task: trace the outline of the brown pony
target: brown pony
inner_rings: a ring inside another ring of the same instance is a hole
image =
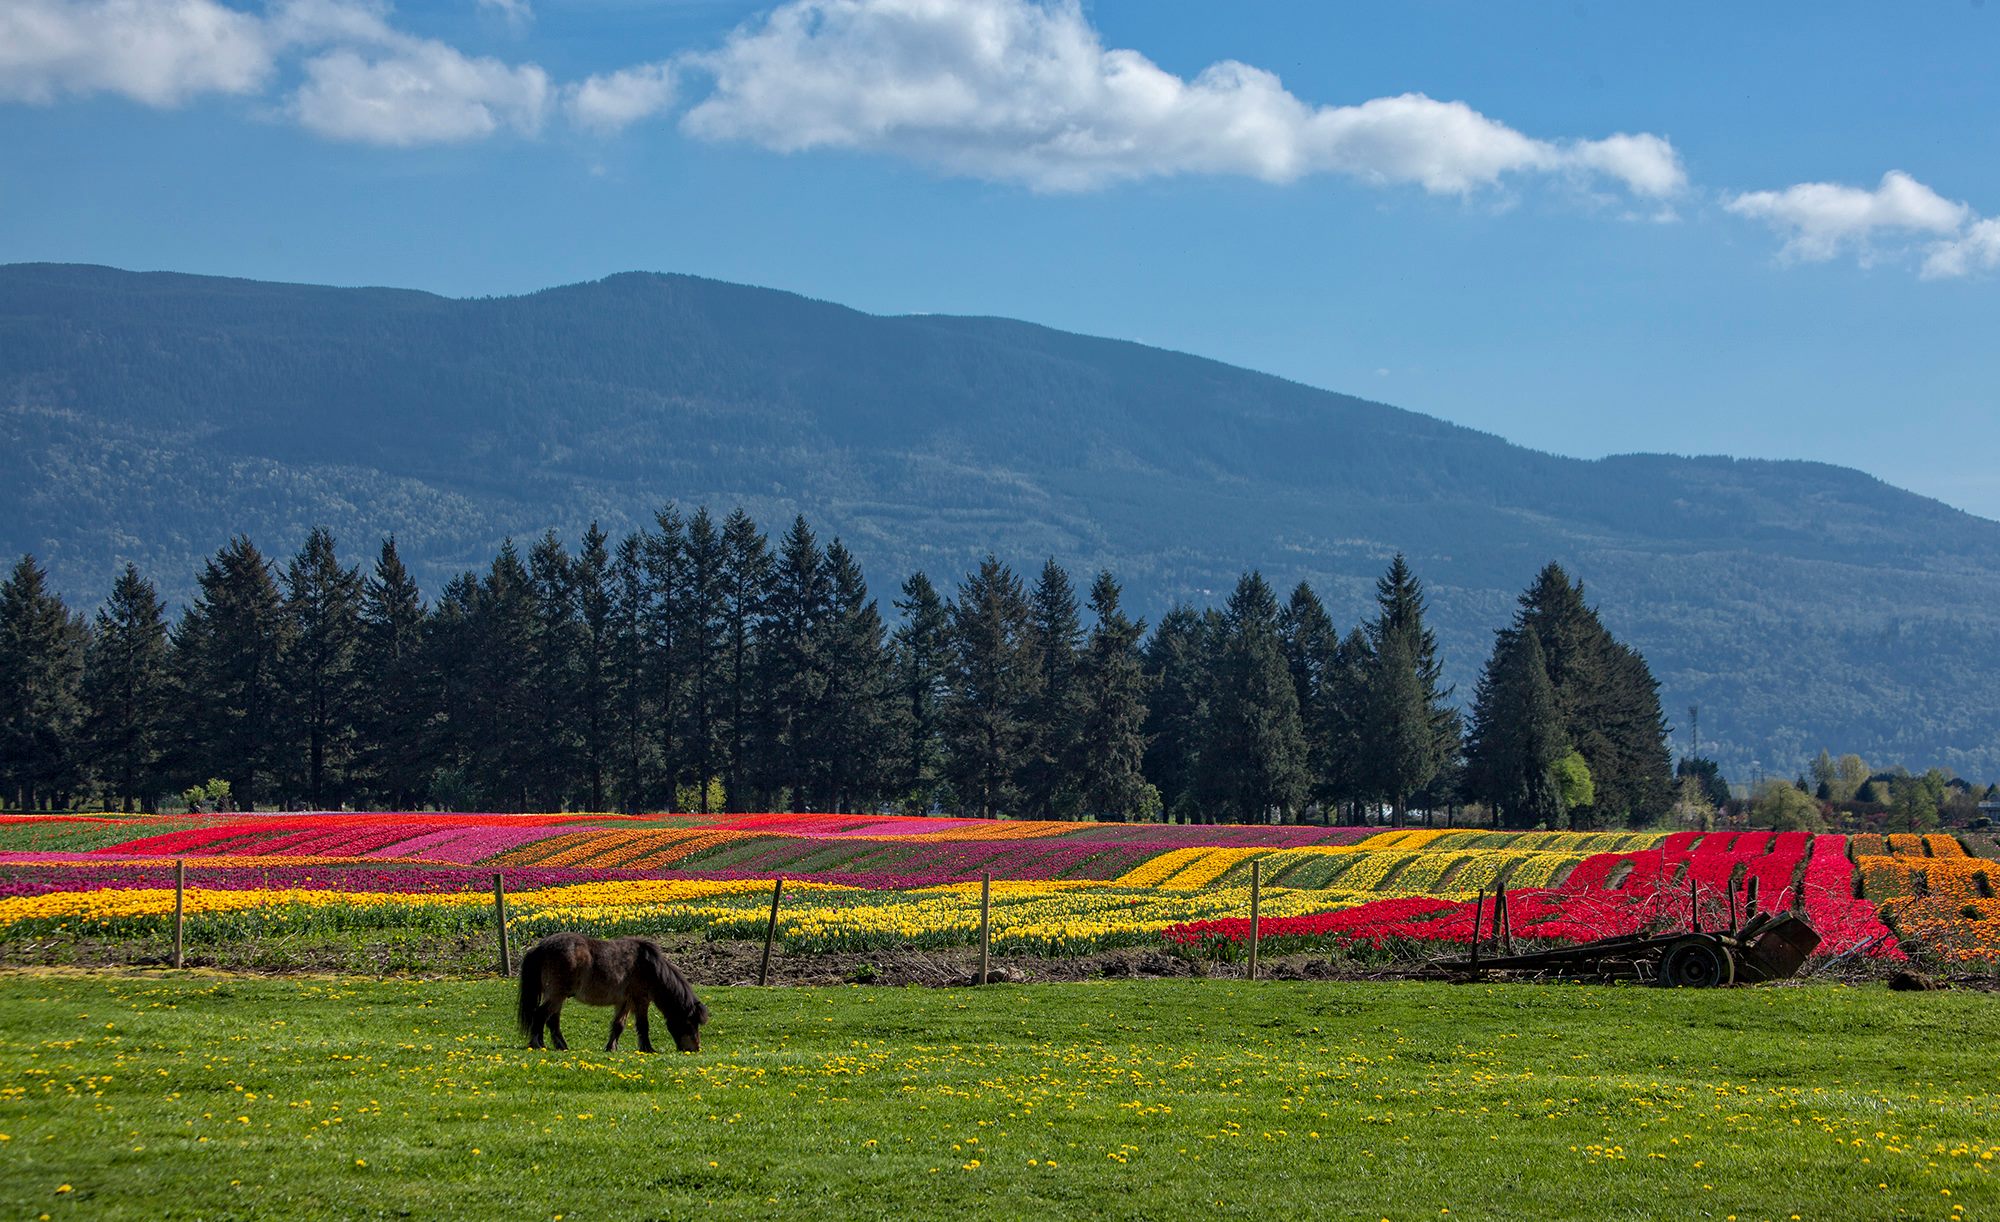
[[[606,1052],[615,1051],[628,1016],[634,1016],[641,1052],[653,1053],[648,1024],[649,1006],[658,1004],[679,1051],[699,1051],[699,1028],[708,1021],[708,1011],[678,970],[667,961],[660,947],[650,940],[636,937],[601,940],[569,931],[542,938],[521,961],[518,1020],[533,1049],[542,1049],[544,1024],[556,1050],[569,1048],[559,1026],[563,1002],[574,996],[587,1004],[615,1006]]]

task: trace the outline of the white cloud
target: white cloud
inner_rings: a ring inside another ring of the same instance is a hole
[[[1787,238],[1783,254],[1807,261],[1825,261],[1850,250],[1865,262],[1873,259],[1878,238],[1906,239],[1912,235],[1943,235],[1957,232],[1973,214],[1968,205],[1947,200],[1907,174],[1892,169],[1873,190],[1830,183],[1803,183],[1778,191],[1763,191],[1734,195],[1724,205],[1735,214],[1764,221]]]
[[[719,51],[687,59],[714,76],[715,90],[684,117],[684,128],[701,138],[747,140],[784,153],[827,147],[890,153],[965,175],[1019,182],[1044,190],[1084,190],[1119,181],[1185,173],[1234,174],[1283,183],[1311,173],[1337,172],[1378,184],[1413,184],[1435,193],[1462,193],[1495,184],[1506,175],[1533,172],[1609,180],[1638,195],[1663,198],[1683,189],[1686,177],[1672,146],[1658,136],[1618,134],[1603,140],[1551,141],[1529,137],[1461,103],[1410,93],[1347,106],[1313,106],[1294,96],[1267,70],[1233,61],[1218,62],[1188,81],[1165,71],[1134,50],[1106,49],[1073,0],[795,0],[735,32]]]
[[[535,14],[529,0],[478,0],[479,7],[490,11],[501,17],[511,29],[517,33],[523,32],[533,24]]]
[[[676,96],[675,74],[671,62],[641,65],[591,77],[566,89],[564,103],[570,118],[580,126],[602,132],[616,131],[634,122],[671,108]]]
[[[206,0],[0,0],[0,100],[48,103],[62,96],[115,93],[155,107],[173,107],[205,93],[244,94],[261,90],[273,68],[273,54],[264,24],[255,16]]]
[[[1993,270],[2000,267],[2000,218],[1986,218],[1969,225],[1961,235],[1932,245],[1922,267],[1922,277],[1929,279],[1961,277],[1977,270]]]
[[[491,58],[467,56],[440,41],[414,40],[383,53],[368,55],[344,47],[313,58],[305,64],[306,79],[293,96],[292,111],[306,128],[329,138],[400,147],[481,139],[508,129],[529,136],[541,130],[551,90],[546,72],[534,65],[512,66]]]

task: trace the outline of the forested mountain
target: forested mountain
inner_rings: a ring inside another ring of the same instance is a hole
[[[130,560],[177,602],[190,598],[203,561],[238,531],[287,554],[319,523],[359,554],[392,530],[423,591],[434,598],[459,570],[486,566],[503,536],[530,540],[551,527],[575,541],[594,519],[614,536],[648,521],[663,501],[743,507],[765,522],[803,512],[846,544],[881,591],[916,569],[955,585],[990,551],[1015,560],[1052,554],[1075,572],[1117,571],[1131,612],[1155,620],[1176,601],[1219,606],[1244,570],[1258,567],[1277,589],[1310,579],[1342,633],[1373,607],[1376,579],[1399,549],[1426,581],[1445,679],[1465,700],[1518,591],[1551,559],[1581,578],[1608,626],[1652,662],[1671,720],[1699,701],[1704,744],[1733,773],[1796,770],[1823,745],[1990,774],[2000,770],[1990,694],[2000,651],[2000,527],[1837,466],[1630,455],[1592,462],[1553,457],[1426,417],[1184,355],[996,319],[872,316],[783,293],[676,276],[634,274],[507,299],[453,300],[410,291],[306,287],[72,266],[0,267],[0,442],[11,460],[0,486],[0,554],[36,553],[73,607],[94,608]]]

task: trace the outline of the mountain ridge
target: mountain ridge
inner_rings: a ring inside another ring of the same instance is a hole
[[[1251,566],[1283,585],[1309,578],[1343,623],[1358,618],[1390,553],[1405,550],[1433,592],[1450,673],[1465,696],[1515,592],[1550,558],[1581,574],[1612,626],[1653,659],[1669,710],[1701,701],[1708,749],[1745,772],[1831,747],[2000,774],[2000,747],[1974,713],[2000,639],[2000,525],[1831,463],[1659,454],[1566,458],[1390,405],[1135,342],[1083,336],[1017,320],[929,314],[877,316],[806,296],[673,273],[634,272],[512,296],[461,299],[390,287],[342,288],[59,264],[0,266],[0,438],[23,459],[22,478],[0,488],[0,549],[40,554],[72,601],[92,606],[127,558],[183,598],[201,559],[240,529],[280,555],[323,522],[356,560],[393,530],[429,594],[457,569],[484,565],[501,537],[637,527],[663,501],[747,507],[769,529],[800,511],[855,550],[883,602],[912,568],[952,583],[988,549],[1024,568],[1051,554],[1077,569],[1112,566],[1144,613],[1216,597]]]

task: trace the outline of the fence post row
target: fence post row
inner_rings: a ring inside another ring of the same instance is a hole
[[[184,903],[185,881],[185,859],[176,859],[174,871],[175,899],[173,923],[173,936],[172,965],[176,970],[184,967]]]
[[[765,986],[768,982],[768,973],[782,893],[783,877],[776,877],[774,881],[774,887],[766,934],[763,946],[758,975],[758,986]]]
[[[499,947],[499,970],[502,977],[511,977],[512,973],[503,875],[496,872],[493,876],[493,888]]]

